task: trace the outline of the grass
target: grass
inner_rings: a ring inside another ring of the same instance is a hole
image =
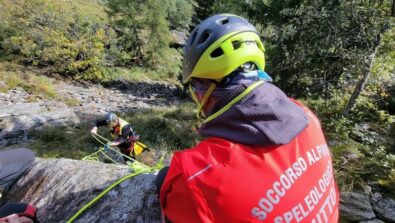
[[[59,100],[63,101],[66,105],[68,105],[70,107],[74,107],[79,105],[80,103],[80,101],[76,99],[69,97],[65,97]]]
[[[56,92],[54,88],[53,83],[51,79],[43,75],[37,75],[38,71],[33,71],[29,70],[22,66],[7,62],[0,62],[0,82],[3,82],[0,86],[0,92],[6,92],[11,89],[18,87],[20,87],[24,89],[28,92],[35,96],[39,96],[47,98],[56,98],[57,96]]]
[[[50,78],[40,74],[40,70],[36,68],[28,67],[5,61],[0,61],[0,91],[5,93],[12,89],[19,87],[30,93],[27,99],[28,102],[34,102],[43,98],[54,99],[63,102],[70,107],[78,106],[80,102],[76,99],[68,97],[62,97],[56,93],[55,86],[55,79]],[[111,67],[113,68],[105,68],[105,78],[101,82],[122,81],[126,81],[133,82],[150,80],[165,81],[171,84],[179,84],[179,82],[171,78],[159,74],[155,71],[138,67],[128,68]]]
[[[365,169],[363,161],[363,156],[359,150],[362,145],[354,141],[344,137],[334,134],[328,133],[329,139],[328,141],[333,143],[330,146],[333,157],[333,162],[335,171],[335,175],[336,181],[341,191],[352,191],[356,189],[362,189],[362,187],[366,186],[366,182],[363,180],[363,176],[365,173]]]
[[[178,106],[159,109],[153,109],[124,114],[120,116],[129,121],[137,133],[141,135],[140,140],[156,151],[167,151],[180,150],[184,148],[193,146],[197,141],[198,136],[194,132],[195,119],[194,112],[194,104],[185,101]],[[91,136],[89,131],[92,123],[83,123],[78,126],[56,127],[46,127],[42,130],[29,132],[36,140],[27,146],[35,151],[39,157],[66,158],[79,159],[94,152],[99,145]],[[62,98],[55,93],[54,80],[40,74],[39,70],[26,67],[9,62],[2,61],[0,64],[0,92],[6,92],[16,87],[20,87],[31,93],[27,100],[31,102],[36,101],[42,98],[49,98],[61,101],[65,103],[69,106],[77,106],[79,101],[72,98]],[[107,81],[116,80],[122,80],[137,81],[149,79],[158,80],[163,80],[157,73],[141,68],[124,69],[122,68],[112,68],[108,70],[108,77]],[[109,139],[108,129],[102,128],[100,133]]]
[[[103,68],[104,77],[103,82],[116,81],[130,81],[132,82],[149,80],[162,81],[164,80],[172,84],[179,84],[179,81],[173,78],[166,76],[166,74],[162,72],[151,70],[152,69],[143,68],[135,66],[135,67],[128,68],[116,67],[109,67]]]
[[[193,132],[193,128],[195,121],[194,110],[194,105],[188,102],[184,102],[177,107],[173,107],[158,109],[153,109],[124,114],[120,114],[121,117],[130,122],[135,132],[140,135],[140,141],[147,145],[155,153],[162,151],[169,151],[180,150],[195,145],[199,137]],[[90,134],[90,129],[93,123],[84,123],[77,126],[57,127],[48,127],[39,131],[35,131],[30,133],[36,140],[27,146],[36,152],[38,157],[65,158],[80,159],[94,152],[100,146]],[[109,129],[104,127],[99,128],[99,134],[110,139]]]
[[[64,127],[48,127],[42,130],[38,131],[34,131],[30,132],[31,136],[37,140],[27,146],[36,152],[37,156],[47,158],[62,158],[60,157],[75,159],[80,159],[85,156],[89,154],[94,152],[97,146],[94,139],[90,135],[90,126],[87,124],[81,124],[80,126],[74,127],[70,126]]]
[[[176,107],[157,109],[152,109],[141,112],[134,112],[125,114],[125,118],[130,122],[136,132],[141,135],[140,139],[144,142],[149,143],[151,147],[155,148],[157,150],[161,150],[170,151],[179,150],[190,147],[196,144],[199,136],[194,131],[195,123],[196,121],[194,109],[194,104],[189,102],[185,102]]]
[[[55,99],[63,102],[70,107],[79,105],[80,102],[78,100],[68,97],[61,97],[56,93],[54,84],[54,80],[46,76],[38,74],[41,72],[37,69],[27,68],[26,67],[9,62],[4,62],[0,62],[0,91],[5,93],[14,88],[19,87],[30,93],[27,99],[28,102],[33,102],[37,101],[42,98]]]

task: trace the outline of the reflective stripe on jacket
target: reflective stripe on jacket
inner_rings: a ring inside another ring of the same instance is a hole
[[[296,103],[306,111],[309,117],[309,125],[289,143],[281,146],[261,147],[250,147],[222,139],[213,137],[205,139],[193,148],[175,153],[171,162],[170,167],[160,192],[160,202],[165,215],[174,223],[183,222],[217,222],[221,223],[238,222],[308,222],[316,223],[327,222],[334,223],[338,222],[338,214],[339,194],[333,176],[332,159],[318,120],[312,112],[297,102]]]
[[[122,137],[122,132],[123,128],[127,125],[131,125],[128,122],[120,118],[118,118],[119,124],[120,125],[118,125],[114,127],[113,126],[113,131],[112,136],[113,138]],[[128,138],[129,140],[129,137]]]

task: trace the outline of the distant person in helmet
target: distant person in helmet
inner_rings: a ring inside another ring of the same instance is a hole
[[[264,47],[254,26],[241,17],[229,14],[219,14],[208,18],[199,24],[192,32],[185,45],[183,67],[183,83],[188,84],[191,95],[198,106],[198,115],[205,120],[198,131],[205,139],[192,148],[177,152],[173,156],[170,166],[159,172],[157,179],[160,202],[164,215],[172,222],[220,222],[311,222],[316,223],[327,222],[338,223],[338,211],[339,195],[333,175],[332,159],[318,119],[311,111],[299,102],[289,98],[278,88],[272,84],[270,76],[265,73]]]
[[[108,126],[112,129],[111,134],[114,140],[109,146],[114,147],[118,147],[123,154],[134,159],[135,159],[134,148],[134,143],[138,140],[139,136],[133,132],[132,128],[128,122],[118,117],[115,113],[110,112],[106,114],[105,119],[100,120],[96,121],[92,129],[91,128],[91,133],[97,134],[97,128],[101,126]],[[125,162],[130,160],[124,157]]]

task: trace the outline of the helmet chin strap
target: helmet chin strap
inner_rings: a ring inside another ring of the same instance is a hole
[[[209,98],[216,87],[216,83],[212,82],[207,90],[204,94],[202,99],[201,102],[199,100],[197,96],[193,90],[191,84],[189,84],[189,90],[191,94],[193,99],[197,105],[197,117],[200,118],[206,118],[206,115],[203,108]]]

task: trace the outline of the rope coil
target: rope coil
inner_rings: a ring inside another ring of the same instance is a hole
[[[115,187],[126,180],[134,177],[141,174],[146,173],[150,173],[160,169],[164,167],[163,160],[163,156],[155,166],[150,167],[134,159],[126,156],[113,148],[109,147],[111,150],[116,152],[134,161],[129,167],[136,171],[135,172],[120,179],[108,187],[98,195],[85,205],[76,212],[66,223],[71,223],[76,220],[79,216],[89,208],[101,198]],[[100,147],[98,151],[89,155],[84,157],[83,160],[99,161],[98,157],[94,157],[98,155],[97,154],[101,153],[108,158],[114,162],[120,164],[112,160],[105,152],[103,147]],[[102,145],[106,146],[110,141],[103,137],[97,134],[92,133],[92,136]],[[137,163],[139,166],[133,166],[133,163]]]
[[[108,148],[114,152],[131,161],[136,164],[128,165],[133,169],[135,169],[135,167],[140,166],[143,168],[150,168],[150,167],[141,162],[126,155],[120,152],[112,147],[108,146],[109,140],[98,134],[92,133],[92,137],[96,139],[100,144]],[[89,155],[82,158],[82,160],[86,160],[100,162],[98,155],[101,154],[111,161],[112,162],[117,164],[124,165],[123,164],[116,161],[110,157],[105,153],[105,149],[102,147],[100,147],[99,150]],[[141,167],[137,168],[140,169],[140,168]]]

